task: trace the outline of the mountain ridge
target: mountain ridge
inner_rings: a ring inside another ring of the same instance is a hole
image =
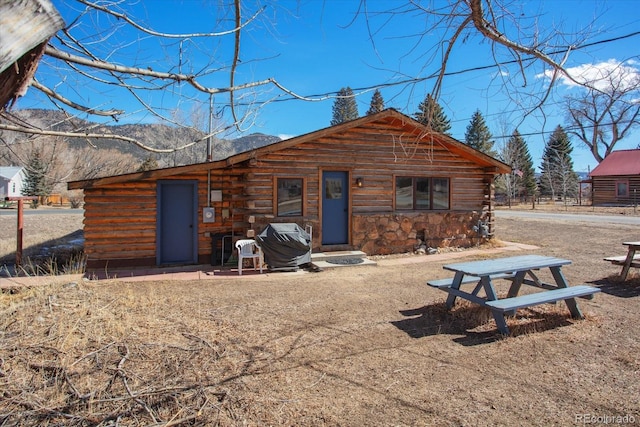
[[[90,138],[90,144],[98,148],[115,149],[122,153],[130,154],[141,162],[153,156],[162,167],[178,166],[196,163],[205,162],[207,158],[205,133],[196,129],[184,127],[174,127],[163,124],[123,124],[107,125],[69,116],[63,111],[40,109],[22,109],[12,111],[12,115],[20,120],[43,129],[48,129],[63,132],[84,132],[93,134],[116,135],[134,139],[160,150],[167,150],[197,141],[193,146],[178,152],[170,153],[157,153],[144,149],[133,143],[111,138]],[[236,154],[255,149],[281,141],[280,137],[258,133],[254,133],[233,139],[213,138],[213,160],[222,160]],[[72,148],[85,147],[88,143],[88,138],[76,137],[64,137]]]

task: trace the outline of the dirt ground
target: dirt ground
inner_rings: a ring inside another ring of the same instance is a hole
[[[426,286],[429,279],[449,276],[441,267],[446,261],[433,261],[427,256],[392,257],[378,260],[378,265],[336,268],[317,273],[281,273],[206,278],[196,281],[84,281],[37,287],[0,295],[0,425],[189,425],[422,426],[640,424],[640,348],[638,326],[640,315],[640,277],[636,271],[625,283],[615,278],[621,269],[601,260],[604,256],[623,255],[622,241],[640,238],[637,226],[514,219],[497,219],[499,239],[535,245],[540,249],[516,252],[554,255],[574,261],[562,270],[571,284],[587,283],[602,288],[592,301],[578,300],[586,320],[571,320],[564,304],[540,306],[520,311],[509,323],[511,336],[500,337],[489,312],[460,302],[451,313],[444,306],[444,293]]]

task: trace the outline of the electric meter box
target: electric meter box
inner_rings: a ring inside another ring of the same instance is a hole
[[[206,207],[204,208],[203,209],[203,223],[211,223],[215,222],[215,208],[211,207]]]

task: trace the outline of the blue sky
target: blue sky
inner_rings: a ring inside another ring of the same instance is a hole
[[[405,2],[372,0],[366,2],[342,0],[294,0],[271,2],[243,34],[236,84],[273,78],[296,93],[311,98],[322,98],[348,85],[356,91],[360,115],[366,114],[374,87],[380,87],[386,105],[409,115],[415,113],[418,105],[433,88],[435,80],[428,77],[439,71],[443,32],[434,31],[424,35],[425,17],[418,11],[398,13]],[[450,57],[447,72],[462,72],[444,79],[439,101],[452,124],[451,135],[461,141],[473,112],[480,109],[499,146],[516,126],[527,140],[535,165],[539,165],[545,140],[557,125],[566,123],[561,106],[562,95],[583,89],[560,84],[541,113],[524,114],[536,99],[525,95],[516,102],[512,99],[515,93],[540,95],[547,83],[542,66],[526,69],[522,74],[516,66],[469,71],[495,63],[489,43],[471,35],[465,42],[456,44]],[[113,19],[92,16],[79,21],[73,32],[103,58],[128,65],[149,67],[159,71],[181,71],[212,70],[202,81],[205,85],[223,87],[229,84],[228,66],[231,46],[229,37],[209,40],[194,37],[183,44],[183,57],[178,54],[178,40],[165,40],[161,47],[151,37],[132,31]],[[586,43],[618,37],[640,31],[640,17],[635,0],[600,1],[557,0],[553,1],[511,1],[508,6],[522,26],[530,26],[538,16],[536,32],[542,34],[558,27],[569,33],[587,30],[588,36],[580,42]],[[334,100],[312,101],[292,100],[272,87],[261,87],[258,92],[237,95],[242,102],[267,102],[246,123],[246,133],[259,132],[286,137],[303,134],[329,126]],[[158,31],[174,33],[219,31],[232,25],[228,18],[219,14],[216,1],[194,0],[142,0],[122,3],[121,7],[144,25]],[[72,77],[69,73],[43,63],[37,77],[46,84],[57,88],[71,98],[110,108],[126,106],[128,112],[120,122],[150,122],[158,119],[141,113],[141,107],[126,94]],[[565,64],[568,69],[593,69],[609,62],[624,62],[634,70],[640,69],[639,35],[574,51]],[[155,91],[145,100],[168,114],[174,109],[191,110],[194,93],[184,86],[172,91]],[[597,164],[589,152],[574,138],[574,164],[577,171],[592,169]],[[52,0],[68,24],[85,8],[72,0]],[[41,107],[42,101],[32,88],[17,108]],[[637,133],[617,144],[617,149],[636,148],[640,140]],[[228,95],[216,95],[214,102],[219,111],[228,114]],[[257,10],[256,2],[247,3],[243,13],[246,18]],[[512,37],[514,28],[504,27],[505,34]],[[435,1],[436,7],[446,7],[449,2]],[[511,59],[498,52],[498,60]],[[88,37],[97,33],[96,28],[100,31],[100,38]],[[414,83],[400,83],[411,79],[420,79]],[[208,105],[206,96],[199,101]],[[504,87],[505,78],[512,86]],[[568,35],[566,43],[575,41]],[[365,4],[368,20],[363,14]]]

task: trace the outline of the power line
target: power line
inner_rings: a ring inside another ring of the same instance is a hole
[[[600,123],[596,125],[586,125],[581,127],[576,125],[570,126],[562,126],[563,130],[568,131],[575,131],[581,129],[592,129],[596,127],[604,127],[611,126],[615,124],[628,124],[633,122],[628,120],[626,121],[622,121],[615,123],[612,122],[608,123]],[[542,136],[553,133],[555,129],[554,130],[544,131],[537,131],[525,133],[520,133],[521,136]],[[507,135],[493,136],[492,134],[492,139],[501,139],[510,138],[512,135],[505,136]]]
[[[356,88],[352,88],[356,92],[365,93],[377,89],[415,83],[420,83],[437,78],[440,74],[436,72],[428,76],[411,78],[392,82]],[[445,72],[443,76],[448,77],[478,71],[482,71],[508,65],[519,64],[525,62],[535,61],[535,57],[524,58],[479,66],[467,68],[461,70]],[[567,46],[561,49],[545,53],[548,55],[554,55],[561,54],[594,46],[618,41],[640,35],[640,31],[624,35],[575,46]],[[319,98],[338,94],[338,90],[316,94],[308,95],[307,98]],[[273,101],[280,102],[297,99],[292,97],[287,97]]]

